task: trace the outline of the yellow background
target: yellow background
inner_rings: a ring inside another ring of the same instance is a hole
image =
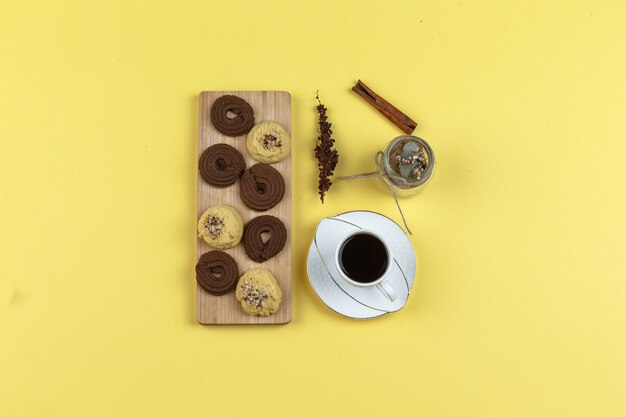
[[[381,416],[626,416],[626,279],[624,257],[626,226],[626,53],[626,5],[623,1],[415,2],[217,2],[111,1],[101,2],[0,0],[0,416]],[[204,327],[195,323],[194,296],[197,97],[200,90],[289,90],[293,98],[294,217],[293,240],[294,318],[290,325],[269,327]],[[435,177],[424,193],[402,203],[414,232],[412,239],[420,266],[410,302],[401,312],[373,321],[353,321],[334,314],[318,301],[306,279],[305,256],[315,225],[322,217],[354,209],[376,210],[400,221],[393,202],[371,181],[335,184],[322,207],[316,196],[316,167],[311,155],[316,135],[315,91],[319,88],[334,126],[341,158],[337,173],[348,174],[372,169],[372,154],[400,132],[349,90],[358,77],[419,122],[416,133],[431,142],[439,161]]]

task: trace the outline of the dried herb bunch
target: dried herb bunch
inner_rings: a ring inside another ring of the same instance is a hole
[[[316,96],[318,103],[317,110],[319,117],[318,121],[319,125],[319,134],[314,152],[318,163],[319,175],[319,185],[318,185],[321,202],[324,203],[324,197],[332,184],[331,178],[338,162],[339,156],[337,150],[332,148],[335,141],[332,137],[331,123],[328,120],[327,114],[327,109],[320,101],[318,92]]]

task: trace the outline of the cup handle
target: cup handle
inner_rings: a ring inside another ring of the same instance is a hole
[[[396,292],[389,282],[387,280],[383,280],[378,284],[376,286],[383,294],[384,295],[392,302],[396,300],[397,296]]]

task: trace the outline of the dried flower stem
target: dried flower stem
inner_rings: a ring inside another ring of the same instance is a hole
[[[316,108],[318,113],[319,133],[314,153],[318,163],[319,175],[319,183],[318,185],[321,202],[324,203],[324,198],[325,194],[329,189],[333,182],[330,180],[337,165],[339,156],[337,150],[332,148],[335,141],[332,137],[332,124],[328,122],[327,109],[321,102],[319,98],[319,90],[316,95],[318,105]]]

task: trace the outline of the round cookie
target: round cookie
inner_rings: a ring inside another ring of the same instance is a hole
[[[241,216],[234,208],[224,205],[214,205],[205,210],[198,223],[198,236],[203,239],[211,247],[217,249],[224,249],[234,247],[240,242],[243,231],[243,222]]]
[[[208,147],[202,154],[199,161],[199,168],[201,177],[209,184],[222,188],[229,186],[236,182],[245,168],[245,160],[239,151],[230,145],[221,143]]]
[[[234,137],[243,135],[249,132],[254,124],[254,113],[252,108],[245,100],[233,95],[224,95],[215,100],[211,108],[210,117],[212,123],[216,130],[225,135]]]
[[[282,221],[274,216],[264,215],[255,218],[245,225],[242,240],[242,244],[246,253],[250,259],[256,262],[261,263],[277,255],[283,248],[287,239],[287,231]],[[264,241],[263,234],[270,234],[269,239]]]
[[[280,173],[274,168],[266,164],[256,164],[244,171],[241,177],[240,190],[240,196],[245,205],[254,210],[259,211],[266,211],[273,207],[281,201],[285,192],[285,183]]]
[[[247,148],[253,158],[259,162],[268,163],[273,163],[278,162],[284,159],[289,155],[291,146],[291,140],[289,134],[283,126],[276,122],[270,121],[263,121],[254,126],[247,135]]]
[[[274,276],[269,270],[262,268],[254,268],[245,272],[238,281],[235,293],[236,298],[241,304],[245,312],[251,315],[258,316],[266,316],[275,313],[279,308],[282,297],[282,292]]]
[[[239,270],[235,259],[225,252],[215,250],[203,254],[196,265],[196,279],[201,288],[213,295],[222,295],[232,290],[236,285],[239,275]]]

